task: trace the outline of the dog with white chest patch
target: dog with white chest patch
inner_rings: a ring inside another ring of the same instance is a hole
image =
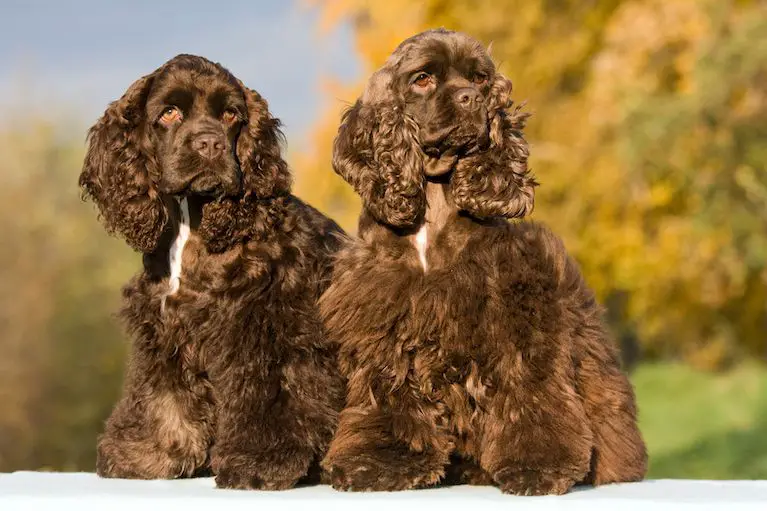
[[[323,462],[336,489],[356,491],[401,490],[437,484],[441,481],[496,485],[504,492],[522,495],[562,494],[581,481],[598,484],[642,479],[648,460],[636,420],[636,407],[631,384],[621,371],[617,350],[603,324],[600,306],[562,242],[546,227],[534,222],[508,220],[531,213],[536,183],[527,169],[529,150],[523,135],[527,115],[512,104],[512,83],[497,70],[485,47],[468,35],[444,30],[431,30],[406,39],[371,77],[362,96],[345,114],[334,143],[333,167],[363,199],[358,239],[349,242],[338,255],[331,284],[319,302],[329,337],[339,343],[340,368],[348,380],[346,408],[340,414],[338,430]]]
[[[333,347],[326,342],[316,303],[329,281],[332,254],[337,250],[340,227],[290,194],[290,174],[281,155],[279,121],[270,115],[266,102],[220,65],[192,55],[180,55],[131,85],[90,130],[88,148],[79,182],[85,195],[96,203],[106,230],[121,236],[143,255],[143,270],[125,286],[121,317],[134,341],[122,395],[98,443],[97,473],[105,477],[153,479],[184,477],[212,470],[220,488],[284,489],[319,473],[318,465],[333,434],[345,394]]]

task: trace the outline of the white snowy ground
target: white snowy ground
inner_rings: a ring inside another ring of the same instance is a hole
[[[658,480],[593,488],[579,488],[567,495],[555,497],[516,497],[504,495],[494,488],[465,486],[392,493],[339,493],[326,486],[309,487],[280,492],[217,491],[211,478],[164,481],[107,480],[88,473],[52,473],[16,472],[0,475],[0,511],[68,511],[121,511],[181,510],[185,511],[270,510],[288,511],[292,510],[375,511],[422,511],[439,510],[482,511],[503,510],[515,511],[559,509],[597,511],[622,511],[645,510],[658,511],[715,510],[738,511],[742,510],[767,511],[767,481],[714,481]]]

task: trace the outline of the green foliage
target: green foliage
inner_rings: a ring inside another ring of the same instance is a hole
[[[656,364],[641,366],[632,377],[637,396],[640,415],[640,426],[650,452],[650,478],[752,479],[767,479],[767,369],[753,364],[747,364],[721,374],[713,374],[695,370],[679,364]]]
[[[17,118],[0,127],[0,150],[4,156],[0,163],[0,229],[5,235],[0,253],[0,391],[0,470],[48,468],[70,470],[92,470],[95,460],[95,437],[118,395],[125,349],[120,333],[112,317],[117,308],[120,286],[136,268],[137,258],[118,240],[107,237],[97,222],[95,208],[80,201],[77,181],[84,150],[84,128],[69,130],[65,123]]]
[[[687,246],[705,248],[706,254],[690,254],[694,273],[681,272],[666,277],[680,299],[680,313],[694,311],[695,324],[669,325],[660,321],[668,307],[668,300],[649,305],[643,314],[652,316],[658,332],[654,340],[671,337],[680,345],[701,348],[702,344],[719,344],[729,355],[745,351],[765,355],[765,302],[764,274],[767,261],[767,145],[767,96],[764,86],[767,81],[767,16],[751,16],[746,12],[729,12],[718,3],[708,10],[710,34],[696,45],[694,62],[686,76],[672,72],[651,90],[628,87],[623,89],[625,120],[615,128],[628,178],[637,185],[664,190],[661,197],[644,214],[646,229],[661,230],[667,222],[684,222],[688,225],[685,234]],[[658,64],[649,69],[660,76],[666,68]]]

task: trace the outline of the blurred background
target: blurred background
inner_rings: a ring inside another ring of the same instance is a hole
[[[353,231],[359,206],[356,196],[330,169],[330,147],[342,110],[356,98],[365,79],[405,37],[424,29],[442,26],[467,32],[489,45],[500,68],[515,83],[515,96],[534,114],[528,129],[533,170],[540,181],[533,218],[550,224],[561,235],[604,305],[638,395],[641,426],[651,454],[650,477],[767,479],[767,2],[752,0],[305,0],[301,2],[228,0],[225,7],[206,1],[3,0],[0,4],[0,422],[0,470],[94,470],[95,439],[119,394],[127,344],[114,319],[122,285],[140,266],[140,256],[103,232],[92,206],[80,201],[76,183],[83,157],[86,130],[131,83],[178,53],[196,53],[220,62],[267,98],[273,113],[284,121],[289,143],[286,153],[296,175],[296,193]]]

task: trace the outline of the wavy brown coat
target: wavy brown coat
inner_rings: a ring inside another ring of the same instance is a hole
[[[143,254],[143,269],[124,287],[120,316],[133,340],[121,401],[117,404],[98,443],[97,471],[101,476],[142,479],[183,477],[213,471],[220,487],[276,489],[291,487],[300,479],[315,474],[335,429],[344,391],[333,348],[326,341],[316,304],[329,279],[332,253],[338,248],[338,226],[290,194],[290,176],[279,146],[279,121],[270,115],[265,101],[219,65],[196,56],[180,55],[130,86],[122,98],[112,104],[90,131],[88,150],[80,179],[85,195],[95,201],[106,229],[125,238],[130,245]],[[192,232],[183,252],[181,283],[177,292],[169,294],[169,251],[179,229],[179,204],[158,185],[170,170],[162,167],[163,155],[156,152],[147,100],[166,93],[200,100],[216,96],[242,105],[242,124],[233,137],[230,158],[236,159],[239,194],[217,198],[188,195]]]
[[[509,222],[532,211],[535,182],[527,171],[528,147],[522,136],[526,115],[511,105],[511,82],[491,68],[484,94],[489,141],[486,146],[457,158],[446,178],[426,179],[426,167],[433,164],[420,142],[424,129],[407,111],[408,78],[399,76],[416,61],[428,67],[434,59],[459,69],[462,58],[490,62],[484,47],[465,35],[437,29],[404,41],[382,68],[372,76],[364,95],[344,117],[334,147],[334,169],[360,193],[364,206],[357,240],[350,240],[337,257],[332,283],[319,302],[329,336],[339,344],[341,370],[348,379],[347,399],[334,440],[323,463],[335,488],[346,490],[399,490],[436,484],[441,481],[496,485],[513,494],[563,493],[579,481],[597,484],[642,479],[648,458],[637,426],[634,393],[620,366],[618,353],[604,326],[599,305],[561,241],[544,226],[530,221]],[[431,241],[421,257],[416,246],[422,230]],[[428,119],[450,117],[428,111]]]

